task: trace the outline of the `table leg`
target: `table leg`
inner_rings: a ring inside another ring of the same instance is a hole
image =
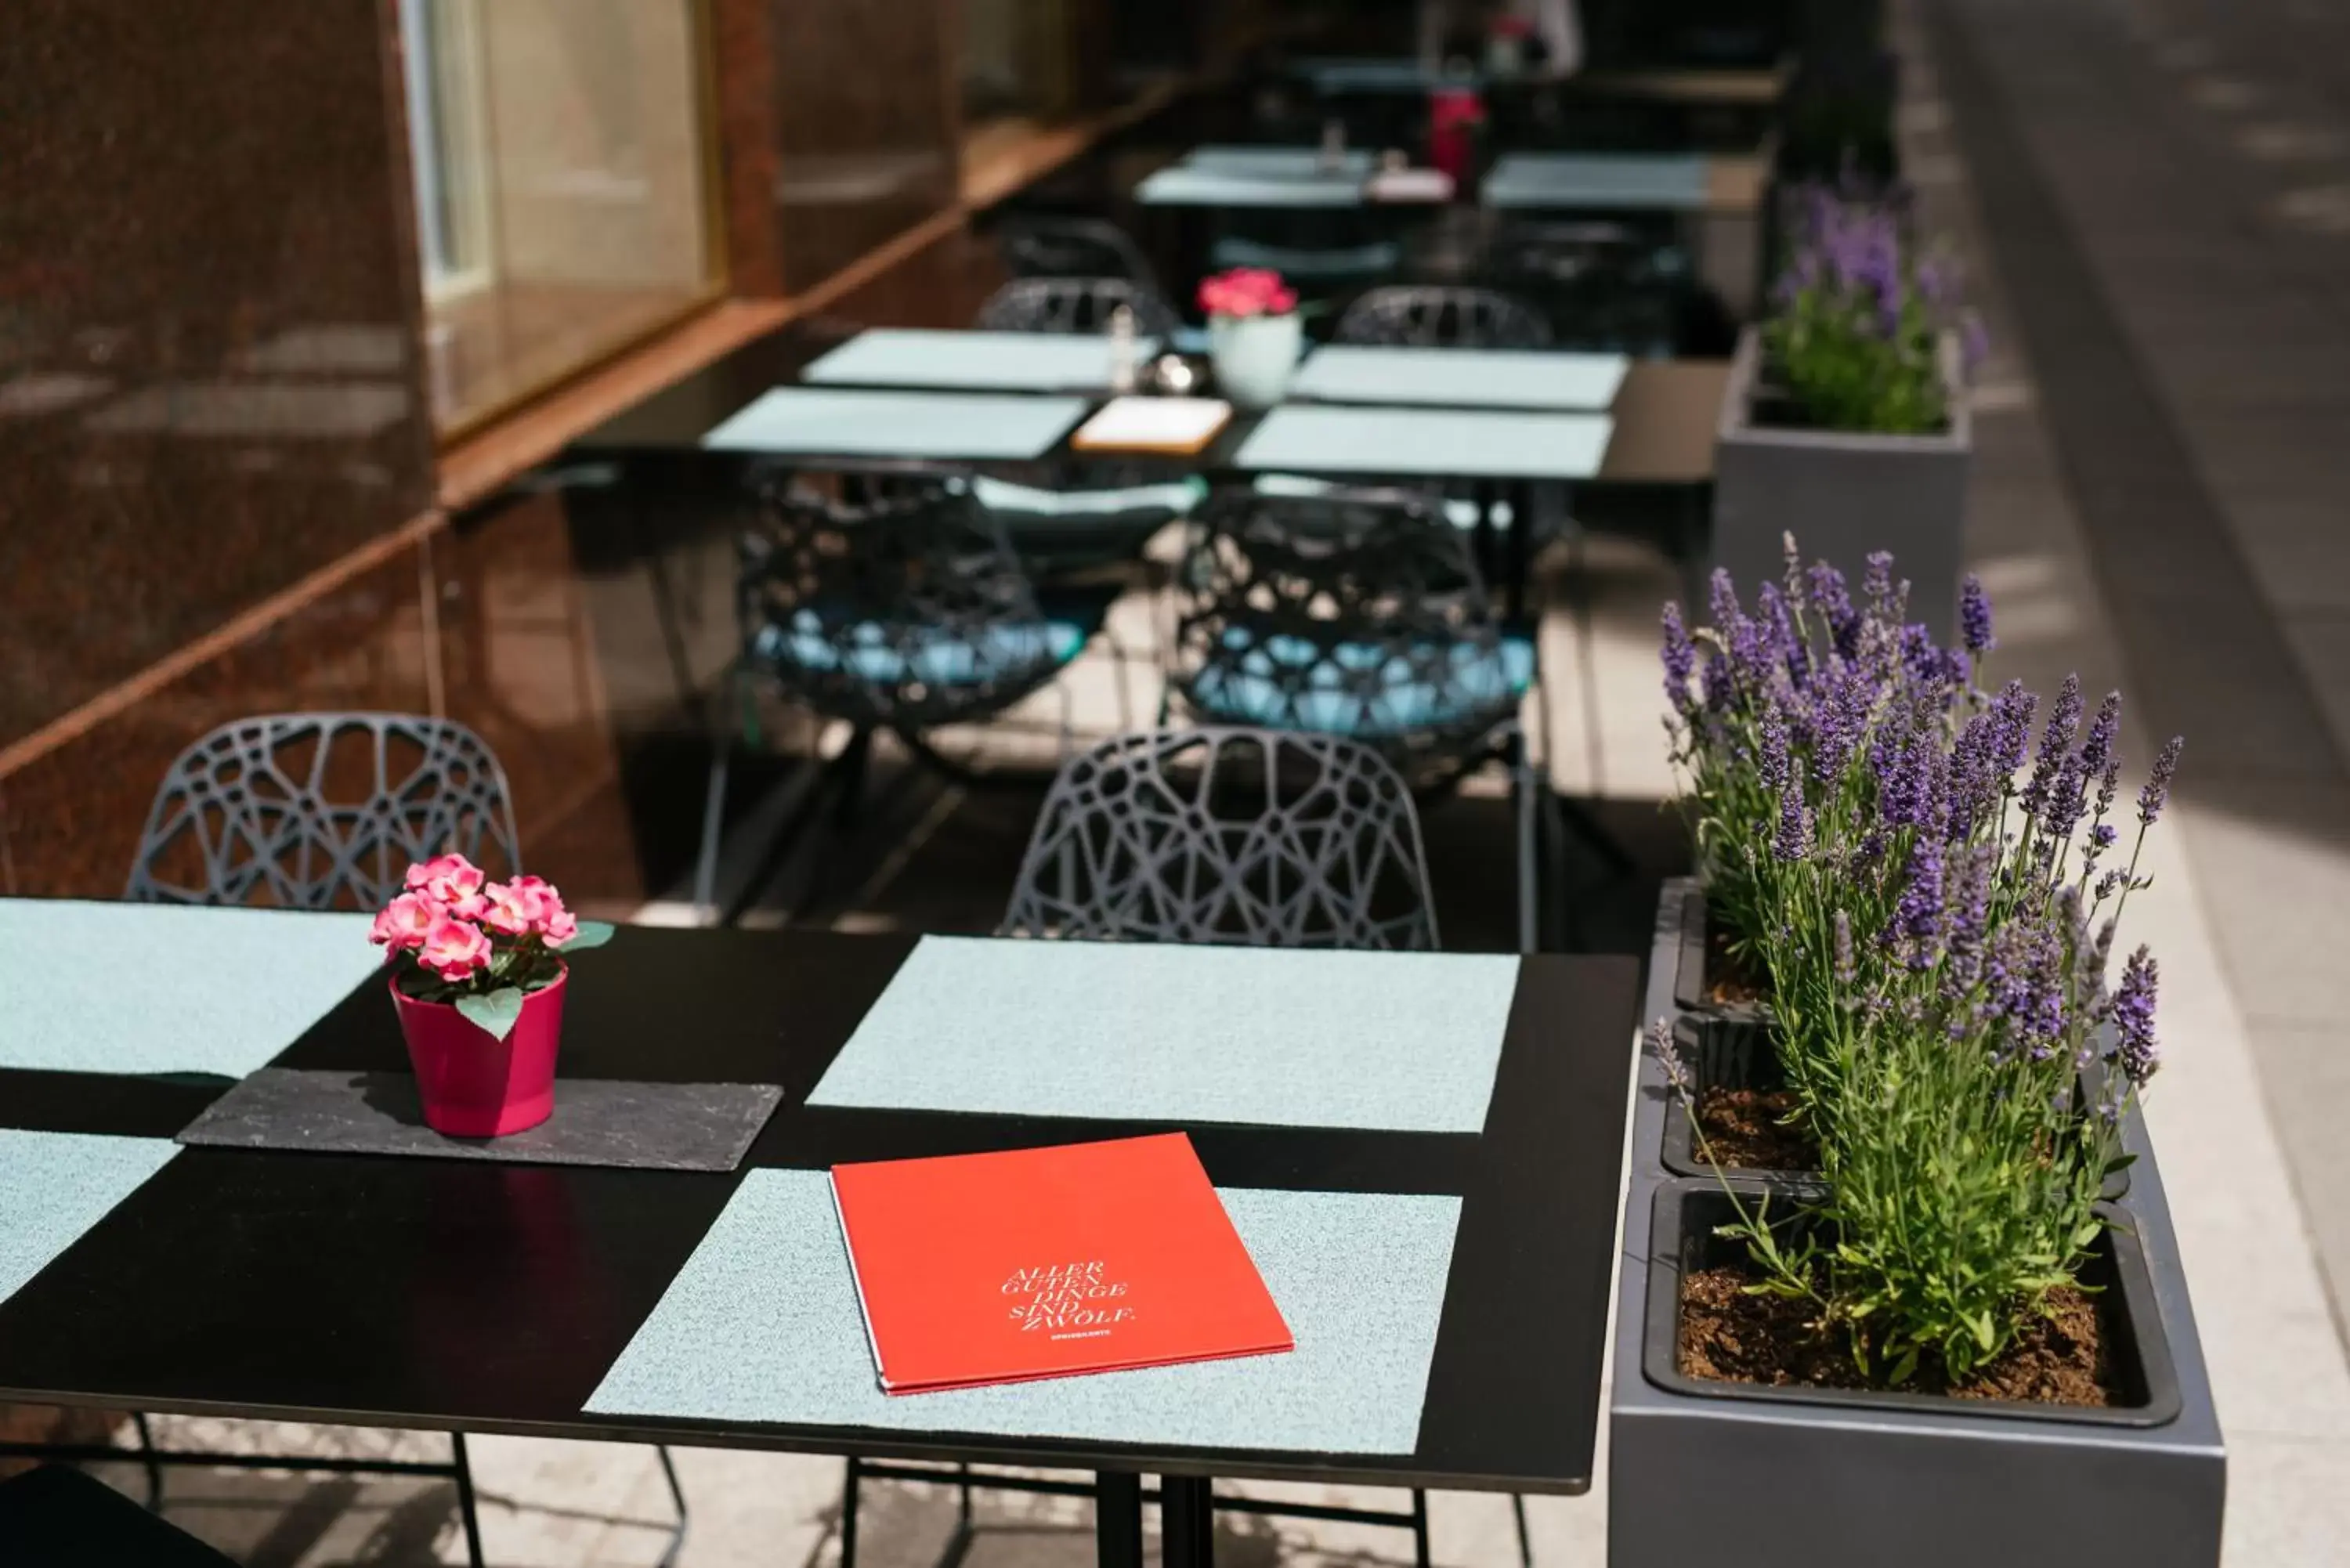
[[[1210,1568],[1212,1563],[1213,1510],[1211,1480],[1201,1477],[1162,1476],[1160,1482],[1162,1568]]]
[[[1128,1471],[1102,1470],[1096,1474],[1097,1568],[1142,1568],[1141,1490],[1139,1475]]]

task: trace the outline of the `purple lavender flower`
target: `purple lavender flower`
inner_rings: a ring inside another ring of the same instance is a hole
[[[1783,864],[1799,862],[1806,857],[1810,847],[1810,817],[1804,805],[1800,783],[1790,784],[1783,793],[1778,828],[1773,843],[1773,857]]]
[[[1689,701],[1689,685],[1696,665],[1697,650],[1686,629],[1679,603],[1675,601],[1665,604],[1660,616],[1662,633],[1661,659],[1665,673],[1664,689],[1669,701],[1676,710],[1683,709]]]
[[[2077,674],[2068,674],[2043,731],[2032,774],[2021,796],[2025,811],[2036,823],[2047,821],[2049,802],[2060,771],[2071,754],[2083,708],[2082,688]]]
[[[2161,749],[2150,774],[2138,797],[2138,818],[2142,826],[2151,826],[2158,817],[2167,802],[2183,747],[2183,736],[2173,736]]]
[[[2148,949],[2141,944],[2127,961],[2111,1009],[2116,1038],[2116,1057],[2123,1074],[2133,1086],[2142,1088],[2159,1066],[2159,1054],[2156,1030],[2158,966]]]
[[[1962,643],[1967,652],[1978,659],[1996,646],[1993,631],[1991,605],[1980,579],[1975,574],[1967,574],[1962,582],[1960,612]]]
[[[1813,777],[1825,792],[1833,792],[1859,742],[1866,720],[1866,687],[1858,673],[1847,668],[1837,668],[1814,691],[1812,733]]]
[[[1790,746],[1788,731],[1783,710],[1774,701],[1764,710],[1760,727],[1758,773],[1762,784],[1775,793],[1784,789],[1788,782],[1790,771]]]
[[[1670,1020],[1660,1016],[1650,1023],[1646,1031],[1647,1044],[1659,1063],[1669,1086],[1685,1097],[1690,1093],[1690,1076],[1677,1046]]]
[[[1934,835],[1921,834],[1913,841],[1904,886],[1887,935],[1905,949],[1909,968],[1921,971],[1932,966],[1936,957],[1935,941],[1941,932],[1944,904],[1942,846]]]
[[[2025,690],[2020,680],[2011,680],[1993,702],[1992,762],[2002,786],[2005,787],[2022,763],[2029,743],[2029,736],[2037,704],[2036,695]]]
[[[1700,688],[1704,708],[1710,714],[1721,714],[1728,710],[1731,695],[1731,670],[1727,660],[1718,649],[1709,649],[1701,670]]]
[[[1979,713],[1967,722],[1951,751],[1948,773],[1949,805],[1943,831],[1945,839],[1953,844],[1966,840],[1995,808],[1999,794],[1993,751],[1995,719],[1990,713]]]
[[[1962,372],[1970,379],[1988,358],[1991,346],[1988,332],[1981,317],[1976,312],[1967,311],[1959,318]]]
[[[1709,578],[1709,613],[1711,624],[1725,635],[1732,624],[1744,615],[1734,583],[1726,569],[1716,567]]]
[[[1893,576],[1894,556],[1888,551],[1875,551],[1866,556],[1866,569],[1864,581],[1864,595],[1872,612],[1882,612],[1889,608],[1893,596]]]
[[[1808,586],[1812,602],[1819,607],[1826,622],[1835,651],[1843,659],[1850,660],[1856,652],[1862,618],[1851,600],[1846,581],[1840,570],[1824,560],[1808,569]]]

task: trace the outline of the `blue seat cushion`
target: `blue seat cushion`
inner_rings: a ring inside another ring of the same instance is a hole
[[[1450,649],[1442,672],[1427,673],[1383,644],[1348,642],[1328,647],[1291,636],[1274,636],[1252,646],[1246,633],[1235,630],[1225,635],[1230,654],[1197,671],[1185,687],[1191,702],[1211,717],[1273,728],[1300,729],[1361,739],[1389,738],[1480,722],[1493,724],[1511,715],[1532,683],[1535,668],[1534,646],[1529,637],[1505,632],[1492,646],[1463,641]]]
[[[940,628],[889,626],[876,620],[830,626],[813,608],[796,610],[788,625],[773,623],[762,628],[753,642],[753,656],[770,666],[826,673],[845,672],[881,687],[919,683],[938,688],[967,687],[1065,666],[1076,657],[1100,623],[1098,613],[1090,620],[1051,616],[1038,621],[1000,621],[969,637]]]

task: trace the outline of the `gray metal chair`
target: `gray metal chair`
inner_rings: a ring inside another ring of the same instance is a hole
[[[1486,288],[1437,286],[1394,286],[1369,290],[1351,304],[1334,330],[1334,340],[1344,345],[1506,349],[1538,349],[1551,345],[1551,327],[1539,313],[1514,297]]]
[[[1015,278],[1121,277],[1157,296],[1160,291],[1154,272],[1134,240],[1117,225],[1100,219],[1046,215],[1024,215],[1006,219],[997,231],[999,248],[1008,271]]]
[[[1117,735],[1069,762],[1056,776],[1038,817],[1001,931],[1035,937],[1295,947],[1433,950],[1439,943],[1417,811],[1402,779],[1375,750],[1341,738],[1236,727],[1205,727]]]
[[[1180,321],[1172,306],[1153,290],[1123,277],[1018,277],[1002,286],[982,305],[975,326],[985,330],[1082,335],[1106,333],[1118,306],[1131,308],[1139,335],[1166,341],[1180,328]]]
[[[520,874],[518,842],[505,774],[486,742],[470,728],[448,720],[385,712],[311,712],[258,716],[223,724],[191,745],[170,765],[154,798],[125,893],[128,901],[228,906],[260,904],[307,910],[379,908],[400,889],[408,865],[455,850],[497,876]],[[449,1463],[288,1455],[232,1455],[158,1449],[147,1417],[134,1413],[137,1451],[49,1449],[54,1457],[135,1459],[145,1469],[149,1508],[161,1509],[163,1465],[433,1476],[454,1481],[471,1563],[483,1563],[479,1525],[465,1438],[452,1431]],[[686,1501],[668,1449],[654,1448],[676,1510],[677,1525],[661,1563],[673,1563],[689,1523]]]
[[[383,712],[268,714],[221,725],[187,748],[170,766],[152,803],[124,897],[132,901],[232,905],[260,903],[299,909],[377,909],[398,891],[407,865],[454,849],[501,876],[520,870],[506,777],[486,743],[466,726],[444,720]]]

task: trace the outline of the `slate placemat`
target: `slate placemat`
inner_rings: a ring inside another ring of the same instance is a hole
[[[1109,339],[1104,335],[879,328],[866,330],[807,365],[801,373],[803,382],[1041,391],[1105,391],[1110,387],[1112,366]],[[1135,346],[1139,364],[1156,356],[1159,340],[1145,336]]]
[[[994,940],[924,936],[817,1084],[810,1104],[958,1112],[1472,1133],[1482,1130],[1515,987],[1517,958],[1508,955],[1307,951],[1149,944]]]
[[[18,1290],[178,1153],[177,1147],[168,1140],[0,1128],[0,1301]]]
[[[753,1170],[585,1406],[589,1413],[990,1434],[1171,1446],[1289,1449],[1336,1453],[1409,1453],[1415,1449],[1461,1204],[1451,1196],[1222,1189],[1219,1195],[1296,1340],[1287,1354],[893,1397],[880,1391],[826,1172]]]
[[[1406,348],[1332,345],[1311,351],[1290,386],[1290,397],[1345,402],[1399,403],[1441,407],[1483,407],[1604,410],[1611,404],[1629,367],[1626,357],[1618,354]]]
[[[1572,207],[1695,211],[1705,207],[1711,185],[1711,161],[1700,154],[1648,153],[1512,153],[1500,158],[1482,186],[1482,198],[1486,206],[1509,208]]]
[[[773,389],[702,436],[703,448],[785,453],[1021,460],[1034,459],[1053,447],[1089,408],[1084,398],[976,393],[930,393],[788,387]]]
[[[239,1077],[265,1064],[380,967],[381,953],[368,943],[368,915],[243,909],[13,898],[0,900],[0,1067],[126,1074],[203,1073]]]
[[[764,1085],[650,1083],[594,1079],[557,1079],[555,1113],[537,1127],[494,1138],[452,1138],[431,1129],[422,1120],[413,1079],[406,1074],[269,1068],[257,1072],[224,1096],[179,1135],[180,1143],[205,1146],[721,1172],[734,1169],[782,1099],[781,1088]]]
[[[1234,460],[1242,469],[1359,473],[1577,480],[1594,475],[1604,459],[1614,424],[1606,415],[1286,404],[1265,415]]]

